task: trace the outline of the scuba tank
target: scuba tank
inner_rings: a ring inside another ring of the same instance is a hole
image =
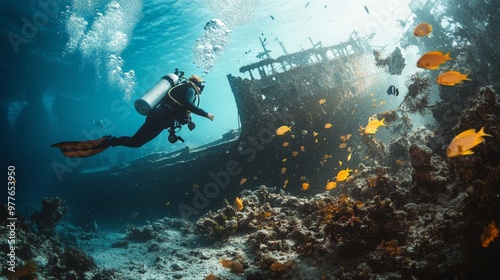
[[[181,79],[184,73],[185,72],[181,72],[179,77],[179,72],[176,67],[175,73],[170,73],[164,76],[154,85],[139,98],[134,102],[134,106],[138,113],[142,115],[146,115],[153,109],[158,106],[158,105],[165,96],[170,89],[179,83],[180,77]]]

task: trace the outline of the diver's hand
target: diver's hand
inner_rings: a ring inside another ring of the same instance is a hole
[[[215,116],[211,113],[207,113],[207,116],[206,117],[212,121],[214,120]]]

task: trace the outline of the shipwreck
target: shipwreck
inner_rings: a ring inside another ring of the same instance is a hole
[[[265,55],[261,61],[239,68],[243,77],[228,74],[227,78],[235,98],[242,128],[226,133],[218,141],[197,147],[187,147],[177,151],[154,154],[103,170],[88,172],[83,164],[81,172],[70,173],[65,178],[68,184],[73,186],[71,190],[63,189],[58,194],[67,200],[73,211],[85,213],[92,209],[101,220],[129,217],[133,213],[143,213],[150,217],[161,216],[167,213],[193,219],[226,201],[234,201],[236,195],[244,188],[265,184],[299,194],[301,183],[306,182],[311,185],[322,185],[334,177],[333,170],[347,155],[347,150],[333,154],[332,147],[340,145],[339,136],[352,132],[345,127],[356,127],[368,119],[371,106],[368,95],[372,92],[384,90],[387,86],[387,73],[375,66],[372,49],[369,44],[370,37],[364,38],[353,32],[348,40],[336,45],[323,47],[319,44],[313,44],[313,48],[275,58]],[[291,132],[284,136],[275,136],[276,129],[282,125],[291,126]],[[350,165],[352,169],[360,160],[354,155]],[[79,195],[75,189],[81,189],[93,196]],[[321,188],[312,189],[310,195],[325,189]],[[332,124],[331,128],[324,128],[327,123]],[[284,148],[284,142],[290,143]]]

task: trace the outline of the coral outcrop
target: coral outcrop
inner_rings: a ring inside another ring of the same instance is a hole
[[[31,220],[26,220],[19,216],[16,224],[15,257],[16,267],[20,270],[15,274],[11,274],[4,265],[2,268],[2,274],[19,279],[44,279],[51,280],[60,279],[64,280],[81,279],[113,279],[115,272],[99,269],[92,258],[78,248],[69,246],[60,238],[56,227],[61,221],[67,210],[65,203],[61,198],[45,198],[42,202],[42,210],[32,215]],[[0,250],[8,254],[10,249],[6,241],[0,242]],[[5,217],[8,210],[1,206],[0,211],[0,217]],[[1,219],[0,229],[5,230],[7,219]]]
[[[53,198],[45,198],[42,202],[42,208],[41,212],[34,213],[31,218],[35,223],[40,233],[50,237],[54,236],[56,232],[55,229],[57,225],[61,220],[68,209],[63,200],[57,197]]]

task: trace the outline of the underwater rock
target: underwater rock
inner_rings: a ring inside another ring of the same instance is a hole
[[[126,228],[127,235],[127,239],[137,242],[143,242],[156,238],[157,234],[151,225],[147,225],[143,227],[130,226]]]
[[[478,130],[484,127],[484,131],[493,137],[486,137],[485,142],[473,148],[474,153],[473,155],[458,157],[451,161],[451,166],[456,175],[463,180],[468,180],[479,175],[487,175],[480,171],[486,165],[500,164],[500,102],[498,97],[494,90],[490,87],[484,87],[479,90],[479,94],[475,98],[469,99],[470,103],[470,107],[464,109],[461,113],[457,125],[453,128],[454,136],[466,130],[473,128]],[[467,170],[477,170],[472,174],[468,174]]]
[[[67,269],[72,270],[81,275],[82,274],[87,271],[92,270],[97,268],[96,264],[92,258],[88,256],[79,249],[75,248],[65,248],[63,256],[63,262]]]
[[[50,238],[51,237],[55,236],[56,232],[55,228],[64,215],[68,209],[68,207],[63,205],[66,203],[61,199],[57,197],[53,198],[45,198],[42,202],[42,211],[34,213],[31,218],[35,223],[40,233]]]
[[[415,182],[417,186],[422,187],[428,188],[443,187],[447,179],[440,174],[440,169],[433,165],[432,160],[433,155],[431,150],[427,146],[416,144],[412,144],[409,148],[409,152],[410,160],[411,164],[414,169],[412,173],[413,182]]]
[[[121,277],[117,275],[117,271],[114,269],[102,269],[104,270],[100,271],[92,277],[92,280],[115,280],[122,279]]]

